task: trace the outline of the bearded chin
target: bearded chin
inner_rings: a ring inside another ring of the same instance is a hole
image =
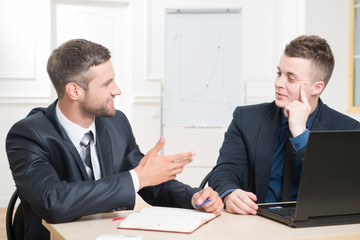
[[[82,105],[83,110],[89,114],[90,115],[92,115],[96,117],[110,117],[114,116],[116,111],[115,110],[113,107],[112,110],[111,110],[105,107],[95,107],[85,104]]]
[[[107,109],[99,109],[99,111],[94,112],[97,114],[93,114],[97,117],[113,117],[115,115],[115,111],[110,111]]]

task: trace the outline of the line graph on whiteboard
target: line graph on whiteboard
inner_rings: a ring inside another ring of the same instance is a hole
[[[240,28],[234,31],[234,26],[240,23],[237,14],[168,14],[167,19],[169,21],[167,25],[166,48],[166,62],[163,101],[164,123],[169,125],[224,126],[230,122],[233,110],[237,106],[242,104],[242,98],[240,62],[241,57],[240,38]]]
[[[221,104],[231,105],[230,101],[218,99],[218,92],[226,86],[225,74],[226,70],[224,62],[224,52],[225,48],[221,41],[221,33],[219,33],[217,43],[212,46],[197,47],[188,47],[185,50],[182,44],[183,33],[178,33],[174,38],[178,41],[179,51],[179,75],[180,89],[179,87],[180,95],[180,101],[216,102]],[[197,64],[191,64],[195,62]]]

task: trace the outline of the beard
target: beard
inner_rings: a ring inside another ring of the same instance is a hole
[[[81,105],[81,109],[82,107],[83,111],[90,115],[97,117],[111,117],[115,115],[116,111],[114,107],[110,107],[106,105],[103,106],[99,105],[91,104],[91,100],[90,102],[89,99],[86,98],[84,102]]]

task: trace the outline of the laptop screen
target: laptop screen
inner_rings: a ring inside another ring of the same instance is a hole
[[[360,213],[360,131],[329,131],[325,132],[310,132],[303,167],[299,188],[295,213],[294,220],[299,221],[305,220],[309,217],[342,215]]]

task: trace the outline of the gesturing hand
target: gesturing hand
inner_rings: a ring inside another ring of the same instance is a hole
[[[195,154],[194,152],[189,152],[173,155],[161,156],[157,153],[164,147],[165,143],[165,138],[161,137],[157,143],[141,160],[138,166],[134,169],[137,174],[139,179],[140,189],[144,187],[149,186],[157,185],[170,180],[175,179],[176,175],[182,172],[184,166],[192,161]]]

